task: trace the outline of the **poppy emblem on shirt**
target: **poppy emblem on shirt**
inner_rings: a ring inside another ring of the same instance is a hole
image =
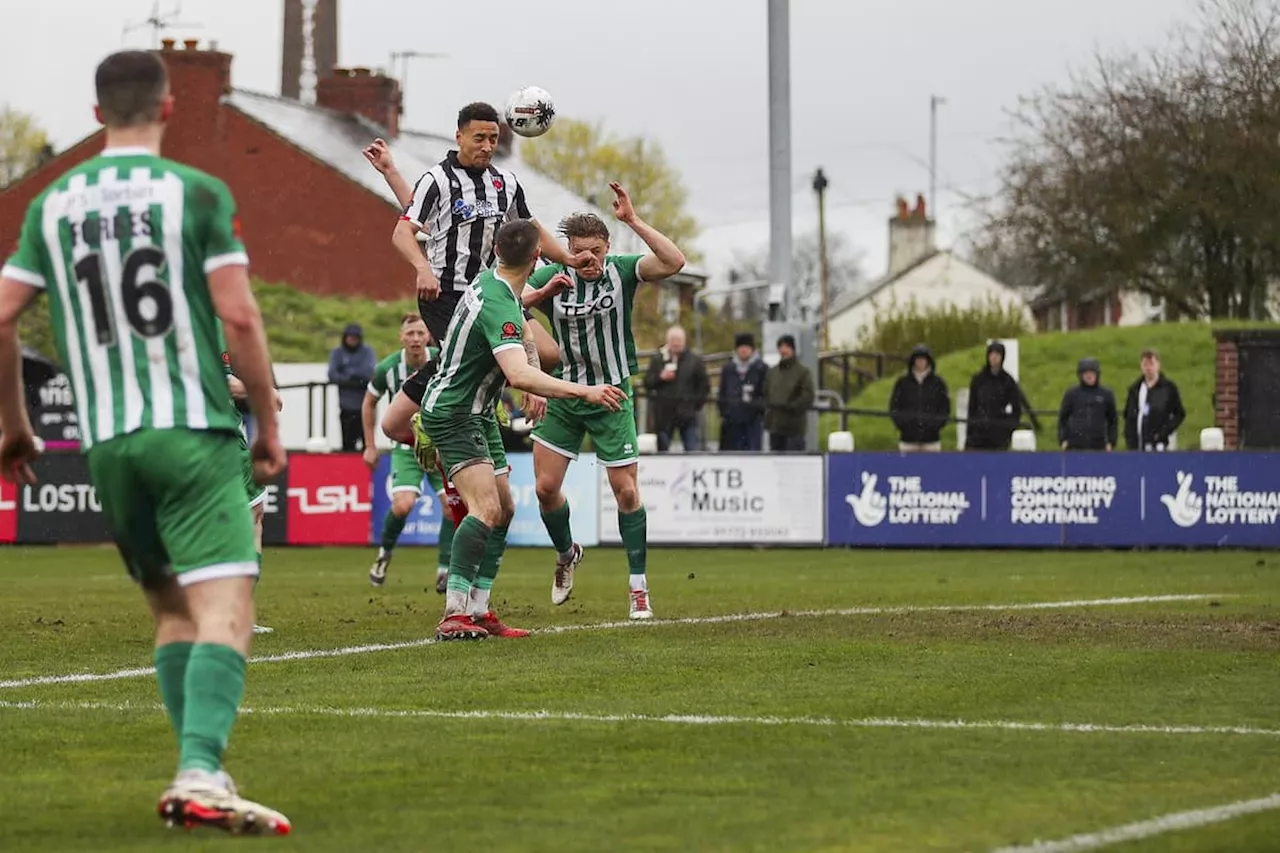
[[[518,338],[520,333],[518,327],[513,322],[509,322],[504,323],[501,329],[501,334],[504,339],[511,338]]]
[[[225,365],[230,365],[231,361],[231,356],[230,358],[229,352],[225,351],[222,354],[222,360]]]
[[[504,182],[501,177],[493,177],[492,182],[493,188],[497,191],[502,191],[504,188]]]
[[[240,238],[242,236],[242,232],[240,219],[238,215],[232,217],[232,230],[233,234],[236,238]]]

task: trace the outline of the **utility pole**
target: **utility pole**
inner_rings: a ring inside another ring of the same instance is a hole
[[[770,239],[769,276],[772,282],[783,289],[779,319],[793,320],[790,314],[792,275],[792,214],[790,82],[789,0],[768,0],[769,148],[770,174]]]
[[[825,218],[825,193],[829,182],[820,166],[816,171],[812,185],[817,197],[818,221],[818,244],[820,271],[821,317],[821,346],[823,351],[829,351],[829,272]]]
[[[933,211],[933,219],[937,221],[937,213],[939,205],[937,194],[937,108],[946,103],[946,99],[936,95],[930,95],[930,116],[929,195],[927,203]]]

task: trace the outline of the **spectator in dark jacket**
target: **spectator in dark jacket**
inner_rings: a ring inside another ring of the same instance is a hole
[[[363,450],[362,406],[367,387],[376,369],[377,358],[372,348],[364,344],[361,325],[351,323],[344,330],[342,343],[331,351],[328,370],[328,381],[338,387],[339,413],[342,437],[342,448],[344,452],[359,452]]]
[[[1005,346],[996,340],[988,345],[986,353],[987,364],[971,380],[969,392],[968,417],[965,450],[1009,450],[1012,432],[1018,428],[1022,413],[1022,394],[1015,379],[1004,370]]]
[[[1080,384],[1067,390],[1062,401],[1059,414],[1058,436],[1063,450],[1079,450],[1112,451],[1117,440],[1118,420],[1115,397],[1110,389],[1100,384],[1100,362],[1093,357],[1079,360],[1077,371]]]
[[[685,453],[701,450],[699,416],[709,394],[709,380],[701,357],[687,349],[685,331],[679,327],[672,327],[667,333],[667,342],[653,358],[646,373],[644,384],[650,395],[653,429],[657,436],[659,452],[668,452],[673,434],[679,434]]]
[[[937,451],[941,450],[940,433],[948,418],[950,411],[949,391],[944,380],[936,374],[936,364],[929,348],[921,343],[911,353],[907,372],[897,381],[893,389],[889,406],[891,415],[900,435],[899,450],[904,451]]]
[[[1124,413],[1126,446],[1131,450],[1152,451],[1167,450],[1170,439],[1185,419],[1186,415],[1177,385],[1162,374],[1159,353],[1152,349],[1146,349],[1141,355],[1141,377],[1129,388]]]
[[[764,387],[768,368],[756,350],[754,336],[749,333],[738,334],[735,340],[735,358],[721,370],[718,399],[721,427],[720,451],[760,451],[762,447],[763,423],[765,408]]]
[[[765,427],[770,439],[770,450],[774,452],[805,451],[807,442],[806,437],[809,413],[816,396],[813,378],[808,368],[799,362],[796,356],[796,341],[792,335],[782,335],[776,343],[780,362],[765,375]]]

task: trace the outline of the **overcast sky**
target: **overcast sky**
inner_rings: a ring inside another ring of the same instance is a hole
[[[596,120],[621,134],[643,134],[660,142],[690,189],[692,210],[706,229],[709,266],[767,237],[768,189],[766,0],[648,0],[638,3],[573,0],[490,0],[483,4],[413,0],[349,0],[340,12],[339,63],[386,67],[390,52],[409,49],[447,54],[444,59],[412,60],[406,92],[406,126],[449,133],[458,106],[473,99],[501,102],[517,85],[538,84],[552,92],[561,115]],[[885,224],[895,195],[926,191],[930,94],[947,98],[939,113],[940,237],[949,244],[968,226],[960,208],[964,198],[990,192],[1001,150],[994,142],[1010,129],[1003,111],[1044,83],[1061,81],[1097,48],[1111,50],[1163,43],[1170,26],[1193,15],[1193,0],[791,0],[793,186],[796,230],[812,227],[814,199],[808,188],[815,166],[827,170],[832,225],[860,250],[873,277],[885,268]],[[123,33],[124,26],[149,17],[151,0],[0,0],[0,100],[37,115],[60,149],[92,131],[92,69],[104,55],[123,46],[151,46],[150,28]],[[278,94],[282,3],[271,0],[184,0],[178,17],[171,36],[216,39],[220,48],[235,54],[234,86]]]

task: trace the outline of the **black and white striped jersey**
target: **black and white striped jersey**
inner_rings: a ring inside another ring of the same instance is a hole
[[[445,159],[422,175],[415,186],[413,198],[403,217],[420,228],[419,238],[443,292],[464,290],[482,271],[494,265],[496,231],[506,220],[532,218],[525,200],[523,187],[511,171],[492,165],[485,168],[467,167],[459,163],[456,151],[451,151]]]

